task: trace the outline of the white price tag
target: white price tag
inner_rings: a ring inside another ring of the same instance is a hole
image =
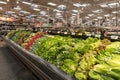
[[[118,36],[113,35],[112,34],[111,39],[118,39]]]
[[[75,33],[70,34],[73,35],[75,35]]]
[[[64,32],[64,34],[67,34],[67,32]]]
[[[100,35],[96,35],[94,36],[100,38],[102,36]]]

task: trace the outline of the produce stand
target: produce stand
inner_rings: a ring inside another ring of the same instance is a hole
[[[12,53],[30,69],[40,80],[75,80],[74,78],[68,75],[62,71],[58,69],[58,68],[44,60],[38,56],[28,51],[27,51],[14,42],[8,39],[3,36],[1,36],[6,43],[7,43],[11,50],[12,48],[12,50],[16,52],[14,53]]]

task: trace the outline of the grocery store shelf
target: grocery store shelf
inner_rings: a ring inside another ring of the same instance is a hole
[[[28,51],[27,51],[18,45],[14,42],[8,39],[3,36],[2,35],[3,40],[7,43],[8,46],[9,44],[10,49],[14,51],[15,52],[17,52],[13,54],[26,65],[28,69],[36,75],[39,79],[40,80],[75,80],[75,79],[59,69],[53,65],[49,63],[43,59],[36,55]]]
[[[32,74],[34,73],[30,72],[27,68],[24,68],[26,67],[11,54],[13,53],[7,46],[4,46],[0,47],[0,80],[37,80],[37,78]]]

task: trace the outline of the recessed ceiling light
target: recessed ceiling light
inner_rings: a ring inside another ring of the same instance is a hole
[[[49,1],[48,5],[54,6],[58,5],[57,4],[50,2]]]

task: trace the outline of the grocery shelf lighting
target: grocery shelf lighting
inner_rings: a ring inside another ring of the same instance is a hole
[[[49,1],[48,5],[54,6],[58,5],[57,4],[50,2]]]
[[[0,4],[7,4],[7,2],[1,1],[0,0]]]
[[[27,2],[23,1],[22,3],[27,5],[31,5],[32,3]]]

